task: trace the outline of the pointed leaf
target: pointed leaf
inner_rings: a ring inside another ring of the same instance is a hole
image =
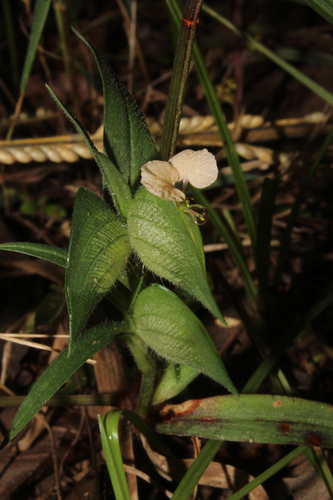
[[[30,74],[33,62],[34,61],[39,42],[46,20],[51,2],[51,0],[37,0],[35,4],[33,16],[33,23],[31,32],[29,38],[28,48],[25,60],[23,71],[21,76],[20,89],[21,95],[25,92]]]
[[[11,242],[9,243],[0,244],[0,250],[12,251],[39,258],[53,263],[63,267],[66,267],[68,253],[66,249],[56,247],[52,247],[47,245],[35,243],[23,242]]]
[[[74,208],[65,283],[67,304],[70,322],[70,348],[73,346],[97,303],[105,296],[125,268],[127,259],[131,252],[128,235],[126,229],[117,217],[100,197],[81,187],[76,196]]]
[[[164,371],[155,388],[152,401],[152,405],[157,405],[177,395],[187,387],[199,374],[197,370],[185,365],[176,365],[170,362]]]
[[[198,300],[214,315],[224,322],[223,318],[210,291],[206,275],[204,271],[195,245],[174,202],[164,200],[150,193],[145,188],[141,188],[137,193],[132,203],[128,219],[128,229],[132,245],[146,267],[155,273],[182,288]]]
[[[117,208],[124,217],[126,218],[132,198],[130,190],[124,178],[109,158],[102,153],[98,151],[88,134],[83,127],[78,121],[62,103],[50,88],[46,85],[51,95],[58,105],[73,124],[77,131],[82,135],[94,158],[104,178],[108,190]]]
[[[155,284],[143,291],[139,296],[134,306],[133,316],[135,333],[148,345],[161,356],[176,363],[183,364],[203,373],[225,386],[230,392],[238,393],[227,373],[219,355],[209,335],[202,324],[194,314],[174,293],[162,286]]]
[[[158,416],[159,423],[154,428],[161,433],[186,436],[193,435],[217,440],[238,441],[247,441],[259,443],[309,445],[333,448],[333,428],[332,405],[292,397],[264,395],[243,395],[239,397],[229,395],[189,401],[175,406],[168,405],[166,414],[163,414],[163,408]]]
[[[125,87],[119,80],[115,72],[111,69],[103,58],[81,34],[74,29],[76,34],[89,48],[93,54],[99,69],[103,84],[104,96],[104,148],[107,155],[123,174],[133,191],[135,191],[139,183],[142,165],[149,161],[157,158],[157,149],[153,138],[146,123],[143,115],[136,103]]]
[[[68,348],[65,349],[47,368],[35,383],[14,417],[11,427],[0,447],[3,447],[14,438],[43,406],[60,388],[72,375],[76,370],[92,356],[117,337],[126,332],[125,327],[123,323],[109,323],[96,326],[87,331],[78,340],[75,346],[72,356],[68,357]]]

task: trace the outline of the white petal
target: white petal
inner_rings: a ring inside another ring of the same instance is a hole
[[[169,161],[179,172],[179,179],[187,179],[195,188],[203,188],[209,186],[216,180],[218,173],[217,164],[214,155],[207,151],[207,148],[199,151],[185,150],[172,157]]]
[[[169,162],[161,161],[150,161],[141,168],[141,183],[154,195],[166,200],[181,201],[185,200],[185,194],[173,186],[177,181],[178,183],[179,175],[178,171]]]

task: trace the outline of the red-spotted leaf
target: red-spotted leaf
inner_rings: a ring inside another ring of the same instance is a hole
[[[165,415],[161,409],[155,429],[159,432],[167,434],[186,436],[197,436],[211,439],[233,441],[246,441],[258,443],[285,444],[319,446],[329,448],[333,447],[333,422],[332,415],[333,411],[331,405],[292,397],[264,395],[246,395],[236,396],[229,395],[189,401],[175,406],[168,405]]]

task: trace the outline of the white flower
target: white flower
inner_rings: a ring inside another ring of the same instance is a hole
[[[153,194],[166,200],[181,201],[185,201],[185,192],[188,181],[196,188],[203,188],[209,186],[216,180],[218,172],[217,165],[215,158],[206,148],[199,151],[185,150],[174,156],[168,161],[150,161],[141,168],[141,183]],[[175,187],[175,183],[183,181],[183,191]]]

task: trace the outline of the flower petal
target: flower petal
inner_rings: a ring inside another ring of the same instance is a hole
[[[173,186],[179,179],[179,174],[177,169],[172,166],[169,162],[155,160],[157,161],[151,161],[145,164],[141,169],[141,183],[145,186],[148,191],[157,196],[166,200],[179,201],[183,201],[185,198],[185,194]]]
[[[169,161],[179,172],[179,179],[187,179],[195,188],[203,188],[209,186],[216,180],[218,173],[217,164],[214,155],[207,151],[207,148],[199,151],[185,150],[172,157]]]

